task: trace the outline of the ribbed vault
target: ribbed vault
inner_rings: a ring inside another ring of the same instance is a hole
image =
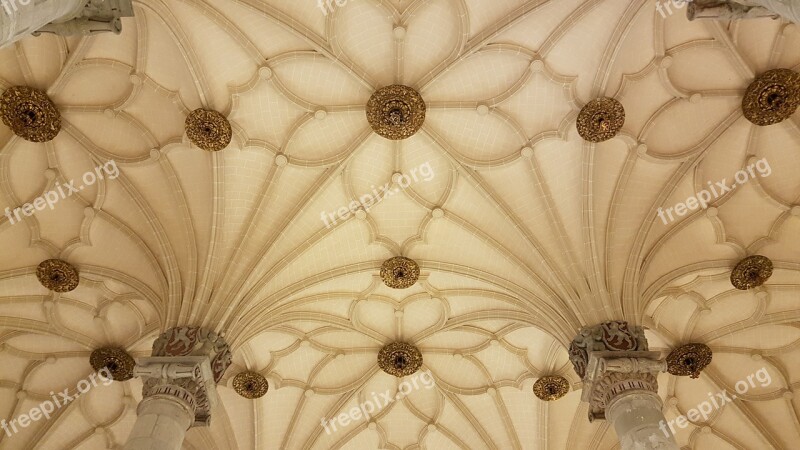
[[[312,0],[141,0],[119,36],[27,38],[0,52],[0,90],[27,85],[47,93],[61,114],[61,131],[51,142],[31,143],[0,126],[0,208],[15,208],[112,160],[120,172],[18,222],[0,220],[0,415],[9,420],[90,374],[90,352],[111,345],[145,357],[155,337],[167,327],[190,324],[224,333],[235,358],[220,386],[222,401],[209,428],[191,429],[185,449],[617,448],[616,436],[603,420],[589,424],[566,348],[580,326],[624,319],[647,327],[650,348],[666,352],[689,341],[703,343],[714,351],[714,360],[697,381],[663,374],[659,380],[669,419],[765,366],[773,380],[715,413],[709,422],[679,430],[678,441],[689,448],[792,448],[800,437],[796,391],[800,382],[800,315],[797,301],[800,257],[800,115],[766,128],[749,123],[740,108],[746,89],[757,75],[774,68],[800,69],[800,32],[795,25],[767,19],[741,22],[687,21],[681,12],[664,18],[646,0],[353,0],[324,14]],[[134,421],[142,384],[136,379],[97,389],[11,438],[0,434],[2,448],[116,448],[124,443]],[[381,411],[372,424],[362,420],[328,436],[319,424],[377,392],[396,389],[398,380],[376,366],[378,350],[396,340],[415,344],[436,381],[435,389],[421,389]],[[364,110],[373,92],[395,83],[414,88],[428,105],[423,127],[405,140],[387,140],[373,133]],[[594,144],[579,137],[575,123],[582,106],[602,96],[617,99],[625,109],[625,124],[615,138]],[[765,158],[771,169],[698,209],[665,224],[657,213]],[[223,151],[202,151],[185,135],[185,117],[200,108],[219,112],[231,125],[232,141]],[[775,273],[763,287],[741,292],[730,285],[729,274],[739,260],[757,253],[773,261]],[[72,292],[52,293],[36,281],[36,265],[51,257],[67,261],[80,271],[80,285]],[[379,278],[382,263],[398,255],[418,262],[421,278],[409,289],[391,290]],[[533,395],[532,384],[545,374],[566,376],[573,391],[556,402],[542,402]],[[386,186],[392,192],[368,210],[327,225],[320,218]],[[233,391],[233,376],[251,369],[269,380],[269,392],[254,401]],[[419,177],[404,188],[391,180],[414,170]]]

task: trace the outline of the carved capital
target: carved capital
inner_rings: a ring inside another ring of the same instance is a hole
[[[584,327],[574,339],[569,348],[570,359],[576,372],[582,379],[585,375],[590,353],[597,351],[644,351],[648,349],[643,329],[637,326],[629,326],[627,322],[621,321],[609,321],[590,327]]]
[[[622,358],[606,359],[604,358],[599,360],[601,365],[601,370],[607,372],[630,373],[655,373],[665,371],[667,366],[665,361],[656,360],[641,358]]]
[[[212,408],[217,402],[216,385],[231,362],[231,353],[225,340],[212,331],[196,327],[178,327],[166,331],[156,339],[153,345],[153,357],[138,359],[134,374],[143,379],[143,395],[144,399],[167,396],[179,401],[195,416],[193,426],[209,426]]]
[[[776,19],[780,17],[776,12],[771,11],[765,7],[754,5],[747,5],[730,0],[696,0],[688,2],[687,17],[690,21],[699,19],[722,20],[752,19],[766,17]]]
[[[623,394],[629,394],[634,392],[657,394],[658,385],[656,377],[658,373],[667,370],[666,362],[659,360],[660,353],[648,351],[648,344],[642,327],[630,325],[623,321],[611,321],[582,329],[574,339],[570,347],[570,357],[576,372],[583,379],[582,400],[589,403],[589,420],[604,419],[607,405]]]
[[[133,374],[143,379],[143,398],[158,396],[169,396],[182,402],[193,414],[195,418],[193,426],[206,426],[210,424],[211,409],[217,402],[216,385],[214,381],[208,356],[186,356],[184,357],[155,357],[139,359]]]
[[[185,357],[181,358],[161,357],[152,357],[150,358],[142,358],[134,369],[134,375],[138,377],[154,378],[175,379],[189,378],[195,380],[202,379],[206,370],[209,379],[211,373],[210,366],[206,369],[203,364],[208,362],[208,357]]]
[[[219,382],[231,361],[231,355],[228,345],[223,338],[212,331],[197,327],[177,327],[166,331],[153,343],[152,356],[207,356],[210,361],[214,381]]]
[[[133,17],[132,0],[105,0],[101,1],[87,1],[82,9],[75,15],[67,18],[72,20],[61,20],[47,24],[32,33],[35,37],[43,33],[48,33],[65,36],[76,35],[90,35],[107,32],[111,32],[115,34],[120,34],[122,30],[121,17]]]

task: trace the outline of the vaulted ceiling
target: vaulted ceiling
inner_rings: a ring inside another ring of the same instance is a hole
[[[62,131],[49,143],[28,143],[0,125],[0,209],[15,208],[112,160],[120,177],[101,181],[20,222],[0,221],[0,417],[10,420],[89,375],[88,355],[99,346],[122,346],[135,356],[147,356],[154,338],[167,327],[190,324],[221,331],[234,350],[234,362],[218,387],[223,402],[215,409],[211,428],[190,429],[185,449],[520,449],[619,448],[615,434],[605,421],[590,422],[565,348],[579,328],[607,320],[625,320],[646,326],[651,349],[665,351],[687,342],[705,343],[714,351],[713,362],[697,380],[664,374],[658,379],[667,417],[672,418],[765,366],[773,380],[715,412],[708,422],[677,430],[679,444],[693,449],[792,448],[800,438],[797,389],[800,385],[800,238],[800,116],[759,128],[742,117],[742,96],[754,77],[772,68],[800,69],[800,30],[794,25],[768,19],[736,22],[687,21],[681,9],[662,18],[650,0],[350,0],[324,13],[314,0],[140,0],[121,35],[28,38],[0,51],[0,90],[23,84],[47,92],[62,115]],[[121,449],[134,422],[142,385],[137,379],[98,388],[12,437],[0,433],[0,449]],[[371,423],[361,420],[329,435],[319,424],[378,392],[397,389],[398,380],[376,367],[377,350],[392,341],[409,341],[418,347],[437,384],[387,406]],[[389,141],[372,132],[364,108],[375,89],[401,83],[419,90],[428,107],[423,129],[404,141]],[[615,97],[626,109],[625,125],[615,138],[595,145],[580,138],[574,125],[581,106],[598,97]],[[183,128],[186,116],[198,107],[221,111],[233,126],[233,143],[218,153],[191,146]],[[663,223],[658,213],[765,157],[771,169],[673,222]],[[776,269],[766,286],[744,292],[731,287],[729,272],[742,257],[754,254],[769,256]],[[416,169],[422,176],[361,213],[327,226],[320,218]],[[51,293],[36,281],[36,265],[51,257],[68,261],[80,270],[81,284],[71,293]],[[421,268],[421,279],[409,289],[391,290],[378,277],[382,261],[399,254],[416,260]],[[242,370],[256,370],[269,379],[270,391],[257,401],[241,398],[229,383]],[[532,383],[543,375],[563,375],[573,391],[558,401],[544,402],[533,396]]]

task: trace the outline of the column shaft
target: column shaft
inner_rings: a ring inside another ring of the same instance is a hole
[[[194,420],[194,414],[188,406],[176,397],[166,396],[153,396],[143,399],[137,410],[138,415],[135,425],[123,450],[181,450],[186,432]]]
[[[138,417],[124,450],[180,450],[189,427],[209,426],[213,407],[217,404],[216,383],[220,381],[231,362],[230,348],[223,338],[210,330],[194,327],[176,327],[163,332],[153,343],[152,357],[138,358],[133,376],[141,377],[143,384],[143,399],[137,411]]]
[[[70,19],[79,13],[83,8],[86,0],[50,0],[38,1],[28,0],[0,0],[0,48],[30,34],[49,23],[64,19]]]
[[[662,405],[661,401],[657,394],[650,392],[642,392],[631,391],[622,394],[615,398],[606,408],[606,419],[611,422],[620,441],[621,450],[679,450],[661,409]]]

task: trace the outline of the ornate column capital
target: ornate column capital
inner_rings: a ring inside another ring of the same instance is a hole
[[[105,0],[98,2],[94,1],[84,2],[83,7],[65,21],[55,21],[47,24],[33,32],[34,37],[44,33],[50,33],[64,36],[75,35],[91,35],[106,32],[111,32],[115,34],[120,34],[122,30],[121,17],[132,17],[134,13],[131,0]]]
[[[196,327],[178,327],[166,331],[157,338],[153,345],[152,357],[138,359],[134,374],[143,379],[143,402],[149,398],[166,396],[179,401],[192,412],[194,419],[193,426],[209,426],[212,407],[217,403],[216,386],[231,362],[231,353],[225,340],[212,331]]]
[[[569,349],[570,359],[576,372],[581,378],[585,376],[590,354],[599,351],[648,351],[647,342],[642,328],[638,326],[631,327],[626,321],[609,321],[590,327],[582,328],[572,342]]]
[[[688,1],[687,16],[689,20],[701,19],[724,20],[752,19],[768,17],[776,19],[781,17],[795,23],[800,22],[800,0],[694,0]]]
[[[590,327],[584,327],[574,339],[569,348],[570,359],[576,372],[583,379],[582,400],[590,404],[589,420],[604,419],[607,406],[623,393],[636,393],[657,395],[658,384],[656,378],[657,373],[666,370],[666,362],[659,360],[660,353],[649,351],[643,328],[638,326],[631,326],[625,321],[609,321]]]
[[[747,5],[731,0],[696,0],[688,2],[687,17],[690,21],[700,19],[723,20],[748,19],[767,17],[774,19],[780,17],[778,14],[763,7],[754,5]]]

